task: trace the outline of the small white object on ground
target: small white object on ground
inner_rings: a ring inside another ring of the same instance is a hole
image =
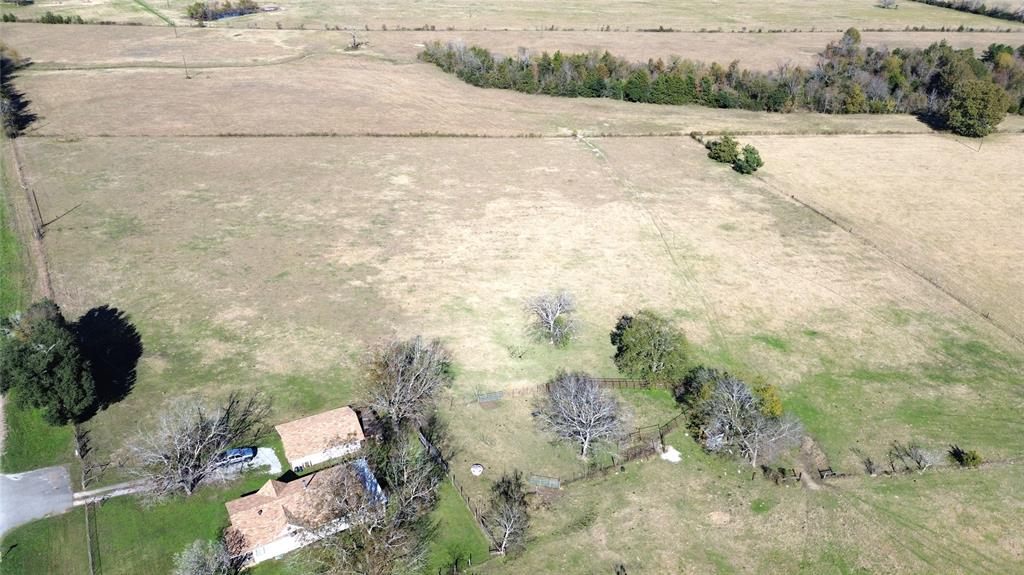
[[[664,450],[660,457],[662,459],[668,461],[672,463],[679,463],[681,460],[681,454],[673,447],[669,445],[666,445]]]
[[[470,470],[473,476],[478,476],[482,475],[484,468],[482,465],[477,463],[472,465]]]

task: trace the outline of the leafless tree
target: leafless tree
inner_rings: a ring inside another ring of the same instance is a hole
[[[574,297],[566,291],[554,292],[530,298],[524,301],[524,309],[530,317],[530,328],[539,337],[549,340],[553,345],[562,346],[568,343],[578,329],[572,315],[576,310]]]
[[[397,430],[405,423],[422,417],[433,403],[437,393],[452,381],[450,353],[442,346],[440,341],[435,339],[428,342],[419,336],[406,341],[393,341],[380,346],[371,353],[368,363],[369,394],[368,405],[389,419],[393,429]]]
[[[879,470],[878,464],[868,455],[856,448],[851,448],[851,451],[860,458],[866,474],[873,477],[877,475]]]
[[[231,575],[238,572],[233,564],[226,545],[221,541],[197,540],[175,556],[173,575]]]
[[[619,404],[612,395],[600,389],[595,381],[588,374],[575,372],[570,373],[562,372],[547,385],[547,393],[538,406],[539,416],[542,425],[561,439],[577,443],[580,447],[580,454],[584,459],[588,456],[590,449],[595,442],[619,439],[623,435],[624,423]]]
[[[525,483],[521,473],[517,470],[512,473],[505,473],[492,487],[489,510],[484,517],[484,524],[497,552],[504,554],[512,553],[520,550],[525,546],[527,529],[530,521]]]
[[[780,452],[790,448],[798,443],[803,434],[803,429],[799,422],[789,417],[772,417],[764,414],[761,409],[760,400],[744,382],[732,376],[727,376],[720,379],[711,395],[703,406],[706,414],[703,442],[707,451],[731,453],[741,457],[754,467],[763,461],[770,461]]]
[[[423,572],[432,531],[429,515],[436,505],[438,489],[444,474],[426,450],[416,448],[403,436],[389,446],[378,446],[375,454],[377,478],[387,486],[387,500],[366,492],[358,475],[342,472],[319,484],[316,495],[316,514],[308,518],[311,544],[304,558],[316,573],[363,575],[419,574]],[[334,520],[344,520],[351,526],[343,531],[331,533],[329,527]]]
[[[921,472],[925,471],[934,465],[938,458],[936,455],[921,448],[919,444],[915,443],[905,445],[898,441],[893,441],[890,449],[888,455],[890,466],[893,472],[897,472],[896,465],[897,460],[902,466],[904,471],[911,471],[915,470]]]
[[[179,492],[190,496],[204,480],[210,479],[219,462],[217,457],[227,448],[254,441],[265,432],[264,422],[269,410],[269,402],[260,394],[256,393],[244,398],[239,393],[232,393],[224,405],[211,411],[198,399],[179,401],[161,415],[154,429],[141,430],[129,447],[132,473],[151,484],[150,494],[159,499]]]

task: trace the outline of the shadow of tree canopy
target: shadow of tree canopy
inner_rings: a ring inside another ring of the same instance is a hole
[[[23,94],[14,87],[13,82],[17,70],[30,66],[32,62],[28,59],[16,60],[8,52],[0,51],[0,119],[2,119],[3,128],[7,136],[13,138],[20,134],[32,123],[37,119],[37,115],[28,110],[30,101]]]
[[[83,358],[89,361],[96,389],[96,401],[94,413],[124,399],[131,391],[136,381],[136,367],[144,351],[140,336],[126,314],[118,309],[104,305],[88,310],[78,321],[75,326]]]

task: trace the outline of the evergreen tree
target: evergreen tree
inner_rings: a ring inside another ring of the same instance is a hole
[[[1005,116],[1010,105],[1006,92],[999,86],[988,82],[973,80],[959,83],[954,87],[949,100],[946,115],[946,126],[956,134],[971,137],[982,137],[992,132]]]
[[[633,102],[651,102],[651,93],[650,78],[649,74],[646,70],[641,68],[633,72],[625,83],[624,90],[624,99]]]
[[[650,310],[641,310],[634,315],[622,315],[610,336],[611,343],[616,347],[614,361],[619,371],[628,377],[650,381],[673,381],[681,379],[685,374],[688,361],[688,346],[683,332],[665,318]]]
[[[64,319],[55,303],[48,300],[33,305],[24,314],[17,314],[0,323],[0,392],[14,391],[18,404],[42,409],[45,420],[52,425],[62,425],[72,421],[81,421],[95,405],[96,390],[89,363],[82,357],[77,336]]]

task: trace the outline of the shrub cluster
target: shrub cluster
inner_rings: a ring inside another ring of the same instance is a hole
[[[1024,22],[1024,6],[1014,8],[1007,5],[988,5],[982,0],[911,0],[917,2],[940,7],[1007,20],[1020,22]]]
[[[964,450],[956,445],[952,445],[948,452],[949,459],[954,463],[962,467],[969,468],[975,468],[980,466],[983,461],[983,459],[979,452],[975,450]]]
[[[708,452],[725,453],[740,457],[753,466],[772,461],[779,454],[795,446],[803,436],[803,428],[795,418],[784,415],[779,391],[775,386],[764,383],[751,385],[727,373],[701,366],[691,369],[673,390],[676,400],[689,415],[688,425],[691,432]]]
[[[890,49],[860,48],[860,33],[851,27],[838,42],[829,43],[813,69],[784,65],[769,73],[741,69],[737,60],[725,67],[677,57],[634,63],[605,52],[533,55],[521,48],[514,57],[496,56],[484,48],[456,43],[433,42],[422,51],[419,57],[475,86],[509,89],[527,93],[569,97],[599,97],[658,104],[693,104],[711,107],[781,112],[803,109],[827,113],[909,113],[927,116],[965,136],[990,131],[1001,118],[983,113],[977,123],[983,128],[964,130],[961,122],[947,123],[949,110],[1024,112],[1024,48],[1008,51],[998,44],[994,58],[978,59],[972,49],[956,50],[943,41],[922,49]]]
[[[708,157],[718,162],[731,164],[734,170],[742,174],[751,174],[764,165],[757,149],[751,145],[746,145],[740,150],[738,141],[726,134],[719,140],[710,140],[704,144],[708,151]]]
[[[48,24],[84,24],[84,21],[80,15],[73,15],[63,16],[47,11],[38,20],[39,23]],[[12,21],[16,20],[15,16],[11,14]]]
[[[189,18],[200,22],[216,20],[223,18],[250,14],[259,11],[259,7],[257,3],[252,0],[237,0],[234,4],[230,0],[226,0],[223,3],[218,1],[208,2],[197,2],[187,7],[187,14]]]

